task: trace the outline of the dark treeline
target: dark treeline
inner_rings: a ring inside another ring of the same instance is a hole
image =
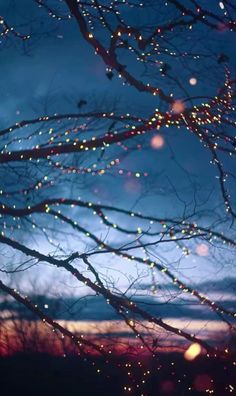
[[[84,395],[88,396],[109,395],[118,396],[122,395],[145,396],[155,396],[159,395],[174,396],[184,396],[190,393],[194,396],[206,394],[212,394],[219,396],[234,394],[236,385],[236,365],[232,371],[232,363],[208,358],[201,356],[191,362],[186,361],[181,353],[160,354],[158,360],[152,362],[148,361],[140,362],[131,358],[127,364],[127,359],[118,357],[113,361],[114,365],[107,364],[98,357],[89,362],[86,357],[84,360],[75,356],[57,357],[45,354],[30,354],[17,354],[13,356],[0,358],[0,387],[2,396],[15,395],[34,396],[51,394],[59,396],[69,395],[73,396]]]

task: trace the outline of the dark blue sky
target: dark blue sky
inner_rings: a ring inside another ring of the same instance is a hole
[[[21,120],[45,114],[73,112],[77,111],[78,100],[85,99],[88,103],[83,110],[112,109],[115,105],[119,112],[128,112],[141,115],[150,115],[156,107],[160,106],[159,99],[144,93],[139,93],[133,88],[122,85],[122,81],[115,76],[111,82],[106,76],[106,67],[102,61],[82,38],[75,21],[56,22],[48,17],[46,11],[40,9],[30,0],[25,0],[20,3],[13,1],[1,1],[0,6],[1,13],[10,22],[20,26],[18,30],[26,33],[29,24],[31,30],[36,31],[34,38],[23,46],[21,41],[12,37],[2,42],[0,70],[2,77],[0,87],[2,102],[0,125],[4,127]],[[189,186],[189,181],[174,159],[196,180],[209,191],[215,184],[215,169],[209,166],[210,155],[195,138],[183,129],[168,130],[164,128],[159,132],[166,137],[166,144],[163,150],[147,150],[129,156],[124,162],[124,167],[133,170],[142,170],[152,173],[163,187],[168,177],[178,190]],[[224,79],[224,65],[217,64],[215,57],[223,52],[230,58],[231,71],[235,70],[235,56],[234,52],[235,38],[232,32],[208,31],[208,40],[205,40],[206,27],[199,25],[192,33],[180,32],[167,46],[170,50],[175,48],[186,49],[204,54],[203,59],[184,62],[189,66],[184,69],[178,58],[168,60],[170,67],[170,74],[179,78],[189,96],[202,96],[216,94]],[[150,79],[168,92],[172,91],[177,99],[183,99],[187,97],[177,85],[157,71],[151,72]],[[141,69],[134,57],[125,60],[139,77]],[[188,81],[192,77],[196,77],[198,81],[197,86],[191,86]],[[155,20],[156,14],[149,11],[143,17],[151,16]],[[232,162],[225,158],[228,167],[234,170]],[[168,15],[163,14],[163,21],[168,19]],[[150,137],[144,138],[148,146]],[[161,172],[164,178],[157,178]],[[161,55],[162,61],[166,57]],[[172,147],[172,153],[168,146]]]

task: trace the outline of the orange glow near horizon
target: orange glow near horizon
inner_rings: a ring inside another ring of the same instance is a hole
[[[65,350],[69,353],[76,353],[76,347],[73,342],[69,337],[63,336],[59,331],[53,331],[51,327],[39,321],[32,321],[22,320],[18,321],[5,320],[1,328],[0,341],[0,355],[10,355],[19,352],[24,352],[25,348],[33,352],[37,352],[48,353],[54,355],[63,355]],[[81,335],[86,339],[91,341],[99,347],[103,345],[104,350],[111,350],[111,352],[118,355],[125,352],[144,356],[148,353],[140,339],[134,336],[131,329],[127,327],[124,322],[117,320],[111,321],[107,320],[101,321],[72,321],[58,320],[59,324],[71,332],[76,335]],[[201,351],[201,347],[197,344],[192,344],[186,351],[187,345],[187,341],[162,330],[156,326],[147,330],[148,323],[144,322],[136,326],[145,338],[147,344],[151,347],[154,339],[158,338],[161,347],[160,351],[166,353],[176,351],[184,353],[187,360],[193,360]],[[217,340],[217,334],[223,334],[226,330],[227,325],[221,325],[216,321],[212,321],[206,325],[206,323],[199,320],[188,322],[182,319],[173,319],[167,321],[172,324],[179,327],[188,326],[189,332],[195,332],[204,327],[202,335],[203,339],[212,338]],[[92,355],[99,353],[89,348],[84,348]],[[155,351],[158,352],[158,345]]]

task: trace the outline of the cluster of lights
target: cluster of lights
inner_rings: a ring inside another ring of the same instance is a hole
[[[0,16],[0,36],[5,37],[3,36],[7,36],[11,34],[20,39],[26,41],[24,40],[28,40],[32,37],[29,35],[25,35],[20,33],[12,27],[10,27],[6,21]]]
[[[176,286],[184,292],[189,293],[199,299],[201,303],[209,305],[212,309],[221,314],[226,314],[235,318],[236,313],[227,310],[217,304],[216,302],[212,301],[205,296],[183,283],[172,274],[169,269],[159,263],[153,262],[151,259],[132,256],[126,253],[113,248],[107,244],[102,242],[93,234],[85,230],[83,231],[78,225],[77,221],[73,221],[72,225],[81,232],[83,232],[88,237],[93,239],[99,245],[100,249],[104,249],[124,258],[132,261],[132,260],[140,262],[158,270],[168,276]],[[136,231],[126,230],[115,223],[109,221],[108,216],[103,214],[103,212],[100,206],[91,202],[85,202],[74,200],[55,200],[56,204],[65,204],[71,202],[71,208],[78,206],[86,207],[91,209],[95,215],[98,215],[102,222],[107,226],[119,231],[134,235],[145,234],[145,231],[139,226]],[[54,212],[50,208],[49,204],[41,204],[35,208],[30,206],[26,209],[20,210],[23,215],[29,215],[34,212],[45,212],[50,214]],[[202,229],[195,225],[186,226],[176,231],[180,232],[182,236],[187,235],[193,235],[197,237],[201,235]],[[176,239],[176,232],[173,232],[173,229],[168,230],[169,226],[162,219],[157,221],[162,225],[164,231],[167,227],[167,236],[169,235],[171,239],[174,243]],[[198,255],[204,256],[208,255],[208,246],[205,244],[200,244],[195,248]],[[0,211],[4,214],[9,214],[13,215],[15,210],[16,215],[17,213],[16,207],[9,211],[9,209],[3,203]],[[137,217],[144,218],[146,217],[136,213],[123,211],[125,213],[132,217]],[[60,217],[61,210],[54,215],[55,219],[61,218]],[[165,234],[162,230],[159,234],[162,240]],[[158,220],[155,219],[150,220],[150,224],[153,224]],[[5,236],[4,231],[2,231],[2,235]],[[123,212],[119,208],[118,211]],[[67,219],[65,216],[63,220]],[[117,210],[114,207],[113,210]]]
[[[157,27],[149,42],[141,32],[125,24],[120,12],[120,7],[130,5],[125,1],[113,1],[108,5],[97,5],[97,1],[87,5],[77,1],[82,16],[88,24],[88,28],[81,29],[85,39],[94,47],[95,53],[103,59],[107,65],[107,76],[112,79],[114,70],[124,82],[133,85],[136,89],[158,95],[168,103],[169,111],[163,113],[157,109],[146,121],[137,120],[133,125],[127,124],[121,134],[116,131],[105,134],[101,139],[94,135],[89,139],[71,138],[70,131],[66,131],[60,136],[51,129],[47,132],[49,136],[46,143],[38,144],[27,150],[14,151],[14,140],[5,145],[0,155],[0,162],[17,161],[37,161],[46,160],[52,167],[69,174],[81,174],[104,175],[114,167],[120,165],[120,159],[111,160],[106,166],[98,169],[97,162],[89,167],[82,166],[78,167],[65,164],[60,160],[52,161],[52,157],[62,154],[92,151],[109,149],[114,143],[128,152],[129,147],[124,145],[124,141],[154,131],[159,131],[150,139],[150,146],[157,150],[162,148],[166,142],[161,131],[159,135],[160,128],[185,127],[197,136],[204,146],[209,148],[216,153],[221,149],[220,136],[212,136],[208,129],[212,125],[220,126],[229,120],[229,112],[233,112],[232,99],[234,94],[229,77],[227,77],[224,90],[210,102],[188,108],[185,101],[163,93],[161,89],[139,81],[128,73],[125,67],[120,64],[112,54],[119,46],[123,46],[136,56],[137,61],[148,63],[151,58],[163,54],[174,57],[179,55],[175,52],[167,49],[161,50],[157,38],[163,36],[164,27]],[[236,313],[228,311],[176,278],[167,267],[148,258],[137,257],[113,248],[95,236],[90,231],[81,229],[76,220],[71,220],[64,216],[63,219],[88,237],[97,242],[100,250],[107,250],[130,261],[140,262],[148,266],[151,270],[156,269],[167,276],[180,290],[198,298],[202,304],[206,304],[221,315],[225,314],[232,317],[236,317]],[[90,8],[99,11],[99,21],[106,30],[109,26],[105,16],[111,13],[116,15],[119,19],[122,26],[111,32],[111,50],[106,51],[96,38],[95,20]],[[81,201],[79,206],[89,207],[95,215],[99,216],[101,223],[118,231],[133,234],[139,236],[145,233],[141,223],[136,230],[129,231],[109,219],[100,206],[91,202],[84,204]],[[182,224],[180,229],[173,230],[165,220],[158,220],[162,227],[160,237],[166,236],[174,242],[179,234],[183,236],[193,235],[197,238],[202,231],[200,227]],[[58,328],[58,324],[44,314],[43,322],[62,332],[62,337],[68,336],[82,348],[85,339]],[[201,352],[201,345],[194,341],[186,351],[184,355],[186,360],[194,360]],[[43,179],[26,189],[22,189],[21,193],[27,195],[28,191],[38,190],[53,184],[45,174]],[[59,21],[72,18],[72,13],[60,16],[46,5],[43,0],[37,0],[38,5],[47,9],[49,16]],[[31,36],[23,36],[8,26],[4,20],[0,18],[1,35],[5,36],[10,33],[25,40]],[[149,174],[139,171],[132,171],[119,168],[118,174],[139,178]],[[51,211],[51,204],[47,203],[39,211],[53,216],[62,221],[61,209],[57,212]],[[202,243],[197,245],[196,252],[199,256],[207,256],[209,252],[208,244]],[[23,122],[18,123],[4,131],[0,135],[14,132],[28,125]],[[223,143],[229,147],[228,151],[230,156],[236,152],[235,141],[225,139]],[[25,304],[30,308],[31,303],[27,296],[23,301],[16,290],[8,291],[11,295]],[[230,197],[226,190],[222,187],[227,212],[233,213],[230,202]],[[136,330],[136,321],[131,319],[126,322],[142,342],[142,337]],[[133,313],[137,307],[133,302],[126,300],[123,305]],[[155,61],[164,77],[167,67],[162,60]],[[211,162],[221,171],[221,163],[215,154]],[[191,86],[195,86],[198,82],[197,78],[193,76],[188,79]],[[52,120],[49,116],[39,117],[38,122],[48,122]],[[130,216],[144,219],[146,217],[132,212],[124,213]],[[107,119],[116,115],[109,113],[103,113],[101,119]],[[219,175],[223,185],[227,178],[227,172]],[[124,391],[131,393],[134,388],[129,385],[124,385]],[[1,210],[1,215],[8,214],[6,206],[2,203]],[[30,216],[33,212],[30,204],[26,211],[25,216]],[[41,317],[42,313],[35,305],[32,309]],[[151,371],[144,371],[142,383],[146,381],[145,377],[149,375]],[[188,255],[190,250],[183,246],[183,254]],[[231,21],[229,25],[231,30],[235,30],[235,24]],[[225,7],[223,2],[219,2],[220,9],[224,11]],[[213,391],[210,386],[205,392],[212,395]],[[234,391],[233,385],[229,385],[229,393]],[[129,115],[120,116],[120,120],[125,120]],[[20,221],[21,217],[15,216],[13,221]],[[178,334],[184,336],[184,331],[178,329]],[[98,351],[103,351],[105,347],[101,344]],[[71,208],[76,207],[78,203],[71,203]],[[190,335],[189,339],[195,340],[195,335]],[[96,372],[100,375],[101,369],[97,367]],[[3,229],[7,228],[8,223],[4,222]],[[108,303],[112,305],[112,299],[107,298]],[[154,224],[156,220],[151,219],[149,224]],[[196,13],[203,13],[200,7]],[[40,130],[39,135],[43,137],[45,136]],[[141,2],[137,7],[144,7]],[[192,30],[192,23],[187,27]],[[5,230],[0,234],[5,237]],[[189,56],[186,52],[181,56]],[[130,371],[130,363],[126,368]],[[232,126],[236,123],[230,120]],[[82,129],[87,129],[85,123]],[[44,309],[49,309],[45,303]],[[23,143],[20,138],[18,144]],[[79,273],[75,272],[76,278]],[[57,204],[62,205],[63,201]],[[10,229],[14,230],[11,224]],[[135,40],[135,45],[131,44]],[[68,116],[67,120],[72,119]]]

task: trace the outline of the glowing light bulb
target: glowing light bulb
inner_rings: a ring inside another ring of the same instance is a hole
[[[201,352],[201,346],[197,343],[193,343],[193,344],[189,346],[189,348],[185,351],[184,356],[185,359],[189,361],[191,361],[195,359]]]

